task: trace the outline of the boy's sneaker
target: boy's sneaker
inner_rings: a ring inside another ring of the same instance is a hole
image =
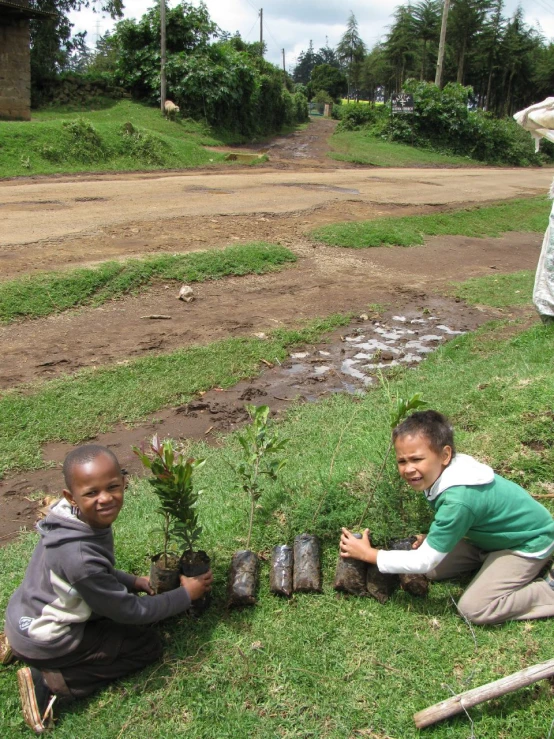
[[[52,694],[46,685],[39,670],[33,667],[26,667],[18,670],[17,675],[21,704],[25,722],[37,735],[54,727],[53,713],[52,709],[56,696]]]
[[[2,633],[0,633],[0,665],[4,666],[10,664],[14,659],[13,653],[6,636]]]

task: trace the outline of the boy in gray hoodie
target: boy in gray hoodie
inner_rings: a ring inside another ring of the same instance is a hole
[[[5,633],[15,656],[30,666],[18,670],[18,683],[25,723],[38,734],[53,727],[52,706],[56,697],[71,699],[84,697],[113,681],[160,658],[162,650],[157,632],[143,627],[187,610],[192,602],[211,590],[212,572],[193,578],[181,577],[181,588],[154,596],[147,577],[138,577],[114,568],[113,537],[111,526],[122,508],[126,480],[115,455],[106,447],[87,445],[75,449],[66,456],[63,469],[66,486],[63,498],[37,526],[41,538],[33,554],[22,583],[10,599],[6,612]],[[153,597],[137,597],[142,591]]]

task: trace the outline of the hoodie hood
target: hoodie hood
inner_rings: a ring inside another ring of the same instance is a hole
[[[424,491],[427,500],[432,501],[448,488],[456,486],[477,486],[489,484],[494,481],[494,472],[491,467],[482,463],[468,455],[458,453],[453,458],[448,466],[430,488]]]
[[[73,540],[83,541],[91,538],[100,542],[104,536],[107,542],[112,541],[112,527],[97,529],[82,521],[77,517],[68,501],[63,498],[52,506],[45,519],[37,523],[37,529],[42,539],[42,543],[46,548],[61,545]]]

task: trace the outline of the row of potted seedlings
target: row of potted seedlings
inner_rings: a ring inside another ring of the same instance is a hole
[[[202,532],[198,520],[197,503],[202,491],[193,489],[193,473],[205,464],[205,459],[184,458],[171,440],[161,441],[155,435],[148,449],[133,448],[143,465],[151,474],[149,481],[158,499],[158,512],[162,518],[161,529],[163,548],[151,558],[150,584],[155,593],[162,593],[179,586],[181,574],[191,577],[203,574],[210,569],[210,559],[206,552],[194,549]],[[240,479],[242,488],[251,501],[246,548],[232,554],[228,585],[228,606],[255,605],[259,572],[259,557],[250,547],[255,510],[262,492],[263,476],[275,480],[286,461],[278,456],[288,441],[280,439],[268,424],[269,406],[246,406],[252,422],[238,437],[244,458],[234,469]],[[289,597],[295,592],[322,593],[321,545],[317,536],[305,533],[296,537],[293,546],[279,545],[272,549],[270,572],[270,589],[273,594]],[[334,583],[335,590],[358,596],[372,596],[381,603],[385,602],[399,585],[413,595],[424,596],[428,591],[428,580],[422,575],[389,575],[380,573],[376,566],[358,560],[338,557]],[[391,542],[390,549],[405,550],[411,549],[416,537]],[[209,604],[209,595],[194,604],[194,612],[199,615]]]

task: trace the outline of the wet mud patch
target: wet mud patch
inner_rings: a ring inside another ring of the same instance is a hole
[[[142,475],[141,464],[130,448],[155,434],[182,440],[200,440],[219,445],[219,434],[232,432],[248,422],[245,403],[269,404],[273,416],[277,418],[288,410],[293,402],[315,402],[332,393],[364,394],[375,384],[377,372],[397,371],[402,367],[415,367],[427,356],[450,339],[477,328],[494,315],[459,302],[422,293],[397,298],[394,307],[377,314],[359,316],[349,325],[330,334],[325,342],[294,348],[285,362],[264,368],[258,377],[242,381],[229,389],[215,388],[184,405],[159,411],[132,429],[122,423],[109,432],[87,440],[107,446],[115,452],[122,465],[133,474]],[[43,458],[46,468],[14,475],[0,481],[0,545],[15,537],[20,529],[31,529],[40,505],[37,494],[58,495],[62,488],[61,465],[66,454],[73,448],[72,444],[55,442],[43,446]]]
[[[41,200],[39,201],[19,201],[11,203],[0,203],[0,208],[4,211],[31,211],[54,210],[64,209],[70,207],[69,205],[60,201],[48,200]]]
[[[285,187],[290,188],[295,187],[304,190],[321,191],[325,191],[359,195],[360,191],[356,189],[337,186],[326,185],[314,183],[276,183],[274,187]]]

